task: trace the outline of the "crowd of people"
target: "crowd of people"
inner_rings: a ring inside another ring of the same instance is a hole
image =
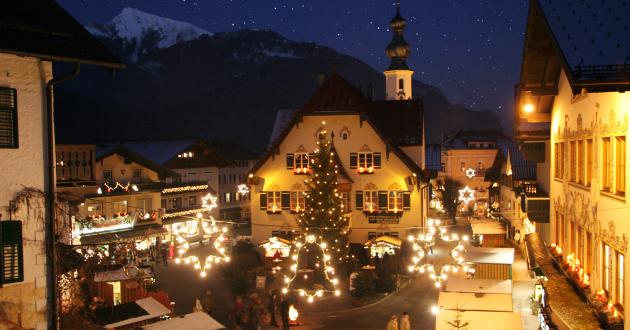
[[[230,316],[232,324],[232,328],[236,330],[260,330],[264,324],[276,327],[280,327],[281,322],[283,329],[288,329],[290,324],[289,313],[290,303],[284,296],[272,291],[267,298],[266,304],[263,303],[263,298],[254,293],[246,297],[238,296],[235,299],[234,305]],[[278,314],[279,316],[280,323],[278,320]]]
[[[405,312],[399,317],[396,315],[392,315],[387,325],[387,330],[410,330],[410,321],[409,316],[407,312]]]

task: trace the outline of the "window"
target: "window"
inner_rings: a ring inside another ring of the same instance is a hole
[[[138,180],[141,180],[142,176],[142,169],[133,169],[133,179],[134,181]]]
[[[87,203],[86,206],[87,211],[89,215],[101,215],[102,213],[102,203]]]
[[[281,201],[281,193],[280,191],[276,191],[274,192],[267,192],[267,211],[274,212],[280,212],[282,208]]]
[[[570,167],[571,165],[570,174],[570,181],[572,182],[576,182],[577,175],[576,164],[577,166],[576,151],[576,142],[572,140],[569,144],[570,152]]]
[[[364,208],[366,211],[373,212],[377,210],[378,210],[378,191],[364,191]]]
[[[363,152],[358,154],[358,163],[359,169],[363,169],[361,168],[367,169],[372,168],[374,167],[373,160],[373,154],[371,153],[367,153]]]
[[[610,138],[602,138],[602,157],[603,161],[602,176],[602,186],[604,191],[610,191],[612,187],[612,155],[611,142]]]
[[[196,200],[196,196],[189,196],[188,201],[188,205],[191,206],[196,206],[197,204]]]
[[[460,165],[461,171],[465,171],[466,169],[466,163],[464,162],[460,162]]]
[[[626,141],[625,136],[616,137],[615,170],[616,168],[616,194],[625,194],[626,172]]]
[[[309,154],[307,153],[298,153],[294,155],[294,170],[299,173],[300,172],[304,172],[305,174],[308,170],[309,166]]]
[[[611,287],[610,282],[610,274],[611,268],[610,261],[611,263],[610,257],[611,253],[610,248],[607,244],[603,243],[602,244],[602,287],[606,290],[610,292]]]
[[[561,179],[563,178],[564,162],[564,158],[563,154],[564,150],[564,143],[560,142],[555,144],[555,150],[555,177]]]
[[[578,141],[577,144],[577,182],[581,184],[585,184],[584,173],[584,151],[585,153],[584,146],[584,141]]]
[[[593,161],[593,140],[589,138],[586,142],[586,173],[585,184],[590,187],[592,179]]]
[[[144,212],[150,212],[152,209],[152,200],[149,198],[145,199],[139,199],[138,202],[138,210],[142,210]]]
[[[231,201],[231,193],[229,192],[227,192],[223,195],[225,196],[224,199],[225,203],[230,203]]]
[[[113,183],[113,175],[111,170],[104,170],[103,173],[103,178],[104,182],[111,183]]]
[[[113,212],[115,213],[119,213],[128,212],[128,204],[127,200],[121,200],[123,201],[119,201],[113,202]]]
[[[582,264],[583,266],[584,264],[584,256],[583,235],[583,231],[581,226],[577,226],[577,231],[576,235],[577,241],[576,240],[577,250],[577,254],[578,258]]]
[[[403,79],[399,79],[398,84],[398,88],[399,90],[403,90],[404,88],[404,81]]]
[[[23,252],[22,229],[22,225],[21,221],[0,221],[0,233],[1,237],[0,244],[0,286],[3,284],[20,282],[24,280],[23,267]]]
[[[18,148],[18,130],[17,105],[16,90],[14,89],[2,87],[0,90],[0,148]]]
[[[592,249],[592,233],[588,232],[586,232],[586,245],[585,252],[586,250],[584,264],[586,267],[586,272],[589,274],[592,268],[592,260],[593,256]]]
[[[305,209],[305,199],[304,192],[300,191],[291,191],[290,194],[290,210],[295,212],[299,212]]]
[[[624,304],[625,277],[624,271],[625,261],[625,256],[617,251],[617,265],[616,269],[617,271],[616,275],[617,279],[616,294],[616,302],[623,306]]]
[[[372,240],[376,238],[377,238],[377,236],[376,232],[368,232],[368,240]]]
[[[163,209],[167,209],[167,199],[161,199],[161,208]]]
[[[399,212],[403,210],[403,192],[401,191],[391,191],[389,192],[388,203],[388,210],[391,211],[395,212]]]
[[[576,249],[575,231],[575,224],[573,221],[569,220],[569,231],[570,229],[569,236],[569,240],[568,244],[569,248],[567,250],[574,254],[576,253]]]
[[[171,206],[172,209],[178,209],[182,207],[182,201],[181,197],[175,197],[177,198],[172,198],[171,201],[172,205]]]

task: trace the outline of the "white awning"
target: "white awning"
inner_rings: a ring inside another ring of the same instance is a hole
[[[197,330],[219,330],[227,328],[204,312],[193,312],[195,313],[186,314],[182,316],[169,319],[144,326],[143,329],[150,330],[174,330],[178,329]]]
[[[107,328],[115,328],[133,324],[147,320],[158,318],[162,316],[167,315],[171,313],[171,311],[155,299],[152,297],[142,298],[133,302],[139,306],[149,314],[131,318],[114,323],[108,324],[103,327]]]
[[[506,312],[511,312],[513,309],[511,292],[510,294],[496,294],[474,293],[448,292],[439,292],[438,304],[442,309],[455,310],[458,308],[461,310],[485,311]]]
[[[476,247],[468,247],[464,255],[465,261],[470,262],[477,264],[513,264],[514,260],[514,248],[498,248]]]
[[[522,330],[521,319],[520,313],[510,312],[490,312],[468,311],[464,311],[460,313],[462,322],[468,322],[467,330],[507,329],[514,330]],[[450,330],[453,328],[446,322],[452,322],[456,317],[456,311],[445,310],[438,313],[436,321],[436,330]]]
[[[446,291],[451,292],[465,292],[476,293],[499,294],[512,294],[512,281],[508,280],[475,279],[470,279],[454,277],[450,277],[446,284]]]

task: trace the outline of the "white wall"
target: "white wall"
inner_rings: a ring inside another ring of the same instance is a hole
[[[46,107],[46,82],[52,78],[51,62],[43,62],[34,58],[0,54],[0,86],[17,89],[19,149],[0,149],[0,212],[4,221],[10,218],[6,208],[15,195],[26,187],[34,188],[44,192],[46,184],[46,169],[45,165],[46,149],[45,111]],[[32,202],[30,211],[23,204],[19,212],[11,217],[23,221],[24,256],[24,283],[8,284],[0,289],[0,304],[13,322],[17,322],[17,308],[21,314],[23,328],[35,328],[42,329],[46,328],[45,304],[46,280],[44,239],[45,239],[43,223],[45,212],[44,200],[35,198]]]

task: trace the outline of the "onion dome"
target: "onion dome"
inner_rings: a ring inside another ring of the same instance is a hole
[[[393,37],[391,41],[387,46],[385,51],[387,56],[392,60],[388,70],[410,70],[406,63],[406,59],[411,52],[410,45],[405,41],[403,33],[407,23],[405,19],[400,14],[400,7],[398,2],[397,7],[396,14],[390,22],[390,25],[393,31]]]

